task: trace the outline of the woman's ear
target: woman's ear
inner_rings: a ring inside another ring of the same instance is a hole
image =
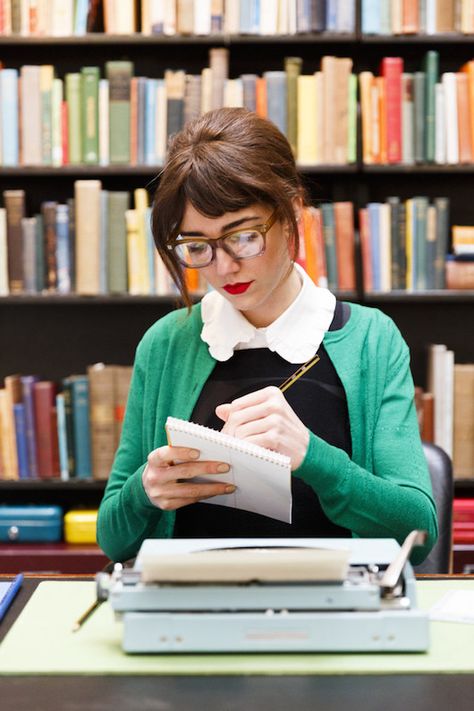
[[[301,196],[298,196],[292,199],[293,207],[295,212],[295,216],[297,223],[299,223],[302,217],[303,209],[303,200]]]

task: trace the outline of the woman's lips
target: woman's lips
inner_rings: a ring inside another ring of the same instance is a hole
[[[231,284],[227,284],[223,286],[224,290],[231,294],[239,294],[243,293],[248,289],[252,282],[251,280],[250,282],[246,282]]]

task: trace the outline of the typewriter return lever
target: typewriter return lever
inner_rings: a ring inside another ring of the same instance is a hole
[[[404,567],[414,547],[422,545],[426,542],[428,532],[424,531],[414,530],[407,536],[402,545],[398,554],[385,571],[379,582],[382,592],[382,597],[393,597],[399,594],[397,590]]]

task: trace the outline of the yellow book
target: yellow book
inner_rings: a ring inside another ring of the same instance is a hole
[[[101,223],[101,180],[76,180],[75,185],[75,208],[76,230],[76,291],[80,294],[94,295],[100,293],[100,245]]]
[[[302,165],[313,165],[317,163],[317,133],[316,129],[317,119],[317,90],[316,79],[314,75],[299,75],[297,79],[297,162]]]
[[[149,293],[145,288],[144,278],[147,274],[144,258],[147,256],[143,252],[143,242],[140,237],[139,221],[139,214],[136,209],[126,210],[125,215],[127,234],[127,255],[128,277],[128,293],[137,295]]]
[[[5,479],[14,480],[19,478],[18,460],[17,451],[14,414],[13,405],[17,402],[21,401],[21,382],[19,374],[5,377],[5,388],[0,389],[0,436],[2,440],[3,463],[4,469],[3,475]]]
[[[151,294],[150,273],[150,268],[148,254],[146,219],[148,219],[148,214],[147,210],[149,202],[147,190],[143,188],[134,189],[135,210],[137,211],[137,218],[138,222],[137,227],[138,231],[137,242],[139,274],[137,276],[140,287],[140,293],[147,294]]]
[[[371,91],[374,78],[372,72],[364,71],[359,74],[360,100],[362,124],[362,149],[363,163],[368,164],[373,163],[372,154],[372,122],[371,118],[372,114],[371,103]]]

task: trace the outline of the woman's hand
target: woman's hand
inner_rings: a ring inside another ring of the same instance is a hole
[[[213,496],[231,493],[235,490],[235,486],[220,482],[212,483],[205,483],[188,481],[194,477],[221,474],[229,471],[229,465],[222,462],[208,461],[196,461],[199,456],[199,451],[184,447],[170,446],[163,446],[149,453],[146,466],[142,476],[143,486],[148,497],[153,504],[163,510],[174,510],[187,505]]]
[[[215,411],[218,417],[225,421],[222,431],[228,434],[254,443],[290,457],[292,470],[298,469],[306,454],[309,442],[309,431],[297,416],[286,400],[282,392],[275,386],[264,388],[239,398],[228,404],[219,405]]]

